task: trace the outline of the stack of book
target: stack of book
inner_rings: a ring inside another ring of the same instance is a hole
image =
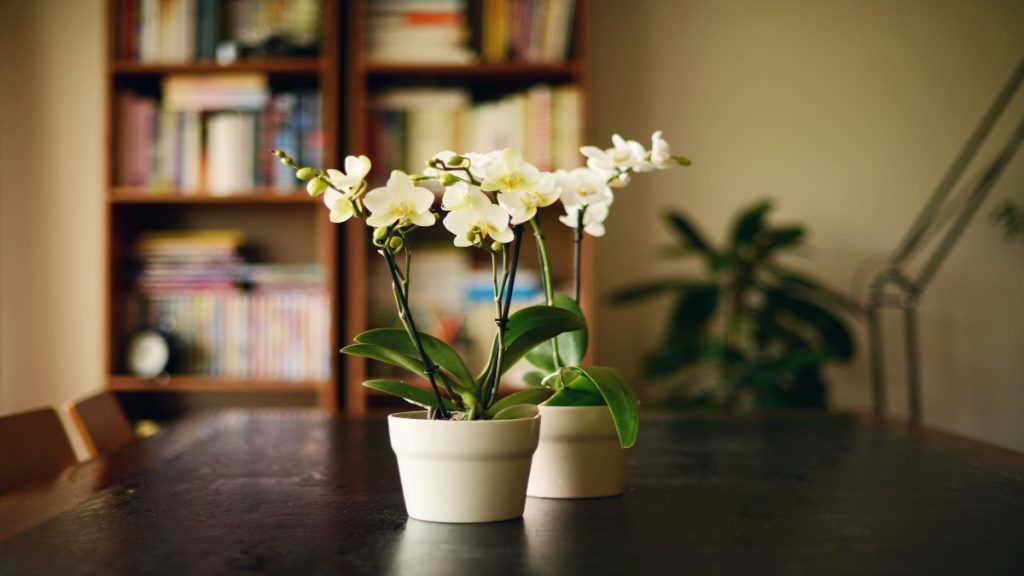
[[[236,231],[197,230],[184,232],[175,231],[143,233],[136,241],[135,254],[141,266],[136,281],[137,290],[143,294],[156,294],[179,291],[208,290],[233,291],[240,280],[242,260],[238,252],[244,241],[244,236]]]
[[[569,57],[575,5],[574,0],[482,0],[480,46],[481,54],[485,62],[523,61],[544,62],[563,62]]]
[[[219,0],[120,0],[117,50],[119,59],[147,62],[185,62],[193,60],[211,60],[217,58],[220,48],[222,61],[227,47],[227,57],[291,56],[315,54],[318,48],[320,13],[320,0],[232,0],[226,3]]]
[[[294,151],[294,156],[306,165],[318,166],[322,163],[323,135],[321,124],[321,98],[318,91],[283,92],[271,95],[265,76],[256,74],[221,76],[168,76],[163,83],[163,100],[124,91],[117,98],[118,152],[117,180],[120,185],[161,189],[168,188],[190,193],[203,190],[216,195],[242,193],[261,186],[273,186],[293,192],[298,183],[293,174],[267,152],[268,147]]]
[[[375,63],[467,64],[476,60],[476,55],[468,45],[471,37],[467,15],[466,0],[368,0],[368,24],[366,41],[367,61]]]
[[[581,157],[578,151],[581,141],[580,93],[576,87],[569,85],[557,87],[538,85],[526,91],[512,94],[498,100],[472,103],[467,92],[455,89],[404,89],[379,94],[373,101],[368,127],[370,152],[380,165],[396,167],[413,172],[422,172],[426,162],[435,154],[445,150],[462,151],[488,151],[510,147],[520,151],[526,159],[542,170],[579,167]]]
[[[181,372],[195,375],[304,381],[326,378],[329,373],[329,347],[330,315],[322,268],[315,264],[244,264],[238,253],[245,239],[239,231],[206,231],[145,232],[136,243],[136,254],[142,264],[136,282],[138,298],[128,316],[130,330],[143,326],[170,327],[179,347]]]

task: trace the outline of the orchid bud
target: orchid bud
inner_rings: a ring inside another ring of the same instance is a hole
[[[492,242],[490,246],[490,250],[495,253],[499,253],[500,252],[502,248],[502,244],[499,242],[496,241]]]
[[[439,178],[440,185],[447,187],[455,184],[460,180],[452,174],[446,172],[441,174]]]
[[[404,242],[400,236],[393,236],[388,242],[387,248],[393,253],[399,252],[403,248]]]
[[[449,157],[447,161],[448,166],[455,167],[461,167],[466,160],[463,156],[458,155],[454,155]]]
[[[388,227],[379,227],[374,229],[373,236],[374,243],[379,245],[381,243],[385,240],[388,234]]]
[[[296,173],[297,178],[304,180],[308,180],[312,178],[316,175],[316,171],[310,167],[303,167],[298,169]]]
[[[307,191],[311,197],[316,197],[322,194],[328,188],[328,184],[322,180],[318,178],[310,179],[307,185]]]

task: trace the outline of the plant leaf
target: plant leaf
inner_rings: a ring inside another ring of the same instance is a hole
[[[520,390],[501,398],[485,411],[485,418],[492,418],[503,410],[511,406],[523,404],[536,405],[548,399],[552,394],[552,390],[545,388],[527,388],[529,389]]]
[[[579,317],[583,327],[577,330],[561,333],[556,338],[560,358],[563,366],[575,366],[581,363],[588,349],[588,329],[583,311],[575,300],[567,295],[561,294],[556,294],[554,299],[555,305],[559,308],[573,312]]]
[[[423,376],[423,365],[419,360],[411,358],[405,355],[378,345],[357,343],[348,345],[341,349],[341,353],[364,357],[383,362],[403,368],[419,376]]]
[[[765,267],[774,277],[782,288],[790,292],[800,292],[840,306],[845,310],[856,316],[860,316],[864,313],[861,305],[853,299],[814,280],[809,277],[774,264],[766,263]]]
[[[756,236],[756,241],[759,246],[758,249],[759,256],[763,258],[778,249],[801,243],[805,234],[805,230],[799,226],[790,226],[766,230]]]
[[[443,341],[429,334],[419,332],[421,341],[428,356],[441,368],[453,376],[457,385],[465,390],[471,390],[475,388],[475,382],[465,363],[456,351]],[[380,328],[366,331],[354,337],[357,343],[376,345],[406,356],[418,362],[420,356],[414,344],[405,330],[392,328]]]
[[[734,224],[732,236],[732,249],[735,254],[740,250],[740,248],[751,243],[758,234],[762,231],[764,223],[764,217],[767,212],[771,210],[771,204],[769,200],[764,200],[755,204],[738,216]]]
[[[531,371],[523,374],[523,380],[526,385],[532,388],[540,387],[545,374],[539,371]]]
[[[786,312],[794,318],[816,331],[825,348],[841,359],[849,359],[854,351],[854,347],[852,337],[843,322],[829,311],[808,301],[797,298],[781,290],[769,290],[764,293],[774,308]]]
[[[433,393],[417,386],[398,381],[382,379],[375,379],[363,382],[362,385],[365,387],[387,393],[401,398],[412,404],[426,408],[437,408],[437,402]],[[454,410],[455,408],[454,404],[447,398],[442,398],[447,409]]]
[[[694,286],[683,292],[673,311],[670,325],[659,351],[648,358],[646,370],[649,376],[661,376],[670,374],[687,365],[699,356],[701,345],[711,319],[718,305],[720,294],[717,285],[704,283]]]
[[[705,254],[713,254],[714,252],[697,228],[690,222],[685,214],[678,212],[670,212],[666,215],[666,219],[671,228],[678,234],[684,247],[692,249]]]
[[[611,295],[611,302],[614,304],[621,304],[650,297],[664,292],[686,290],[701,286],[706,286],[707,282],[685,278],[670,278],[665,279],[650,281],[625,288],[615,292]]]
[[[639,426],[639,408],[633,389],[623,375],[615,368],[591,366],[578,368],[586,378],[588,378],[604,399],[610,410],[620,441],[620,445],[624,448],[628,448],[634,445],[637,438]]]
[[[547,373],[555,372],[557,368],[555,365],[551,340],[547,340],[538,345],[525,355],[528,362],[537,368]]]
[[[491,420],[501,420],[522,419],[531,418],[537,415],[538,411],[536,405],[528,404],[514,404],[506,407],[494,415]]]
[[[524,308],[511,315],[508,324],[508,330],[505,337],[505,349],[502,360],[501,375],[525,355],[540,344],[563,333],[579,330],[585,326],[581,318],[574,312],[553,306],[538,305]]]
[[[604,400],[598,392],[591,393],[579,392],[567,389],[563,389],[554,393],[549,399],[544,402],[544,406],[595,406],[606,405]]]

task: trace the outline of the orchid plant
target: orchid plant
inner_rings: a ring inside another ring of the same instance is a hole
[[[299,166],[284,151],[273,152],[306,183],[311,196],[322,196],[334,223],[357,219],[374,229],[372,242],[389,270],[401,329],[379,328],[360,333],[342,352],[391,364],[426,378],[429,390],[396,380],[372,379],[362,385],[400,397],[427,409],[430,418],[466,420],[516,418],[525,414],[524,405],[608,405],[624,448],[635,443],[639,419],[636,398],[627,380],[613,367],[581,366],[587,348],[588,332],[580,301],[580,251],[584,235],[602,236],[614,195],[613,189],[627,185],[634,174],[690,163],[685,158],[670,155],[668,145],[656,131],[649,151],[637,142],[614,135],[612,148],[583,147],[580,152],[587,157],[587,168],[542,172],[510,148],[483,154],[442,151],[429,160],[422,175],[393,170],[385,186],[370,190],[366,179],[372,164],[366,156],[347,156],[344,171]],[[489,358],[475,376],[455,350],[440,339],[417,330],[409,302],[412,255],[410,237],[417,229],[434,225],[439,217],[453,237],[454,246],[488,252],[491,261],[495,316],[495,332]],[[539,212],[561,200],[565,213],[559,221],[575,229],[573,296],[555,293]],[[525,227],[529,226],[536,240],[545,292],[545,304],[527,307],[509,314]],[[523,358],[539,369],[526,375],[527,388],[498,399],[500,376]],[[437,193],[442,194],[440,209],[433,207]]]

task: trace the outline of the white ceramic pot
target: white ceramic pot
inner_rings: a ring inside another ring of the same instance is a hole
[[[388,420],[392,448],[397,457],[407,512],[410,517],[424,521],[462,523],[501,521],[519,517],[523,514],[532,456],[538,445],[541,416],[514,420],[474,421],[439,421],[426,419],[426,411],[391,414]]]
[[[586,498],[612,496],[623,493],[626,485],[628,450],[621,447],[608,406],[541,406],[539,410],[542,420],[540,443],[534,457],[527,493],[530,497],[557,498]]]

